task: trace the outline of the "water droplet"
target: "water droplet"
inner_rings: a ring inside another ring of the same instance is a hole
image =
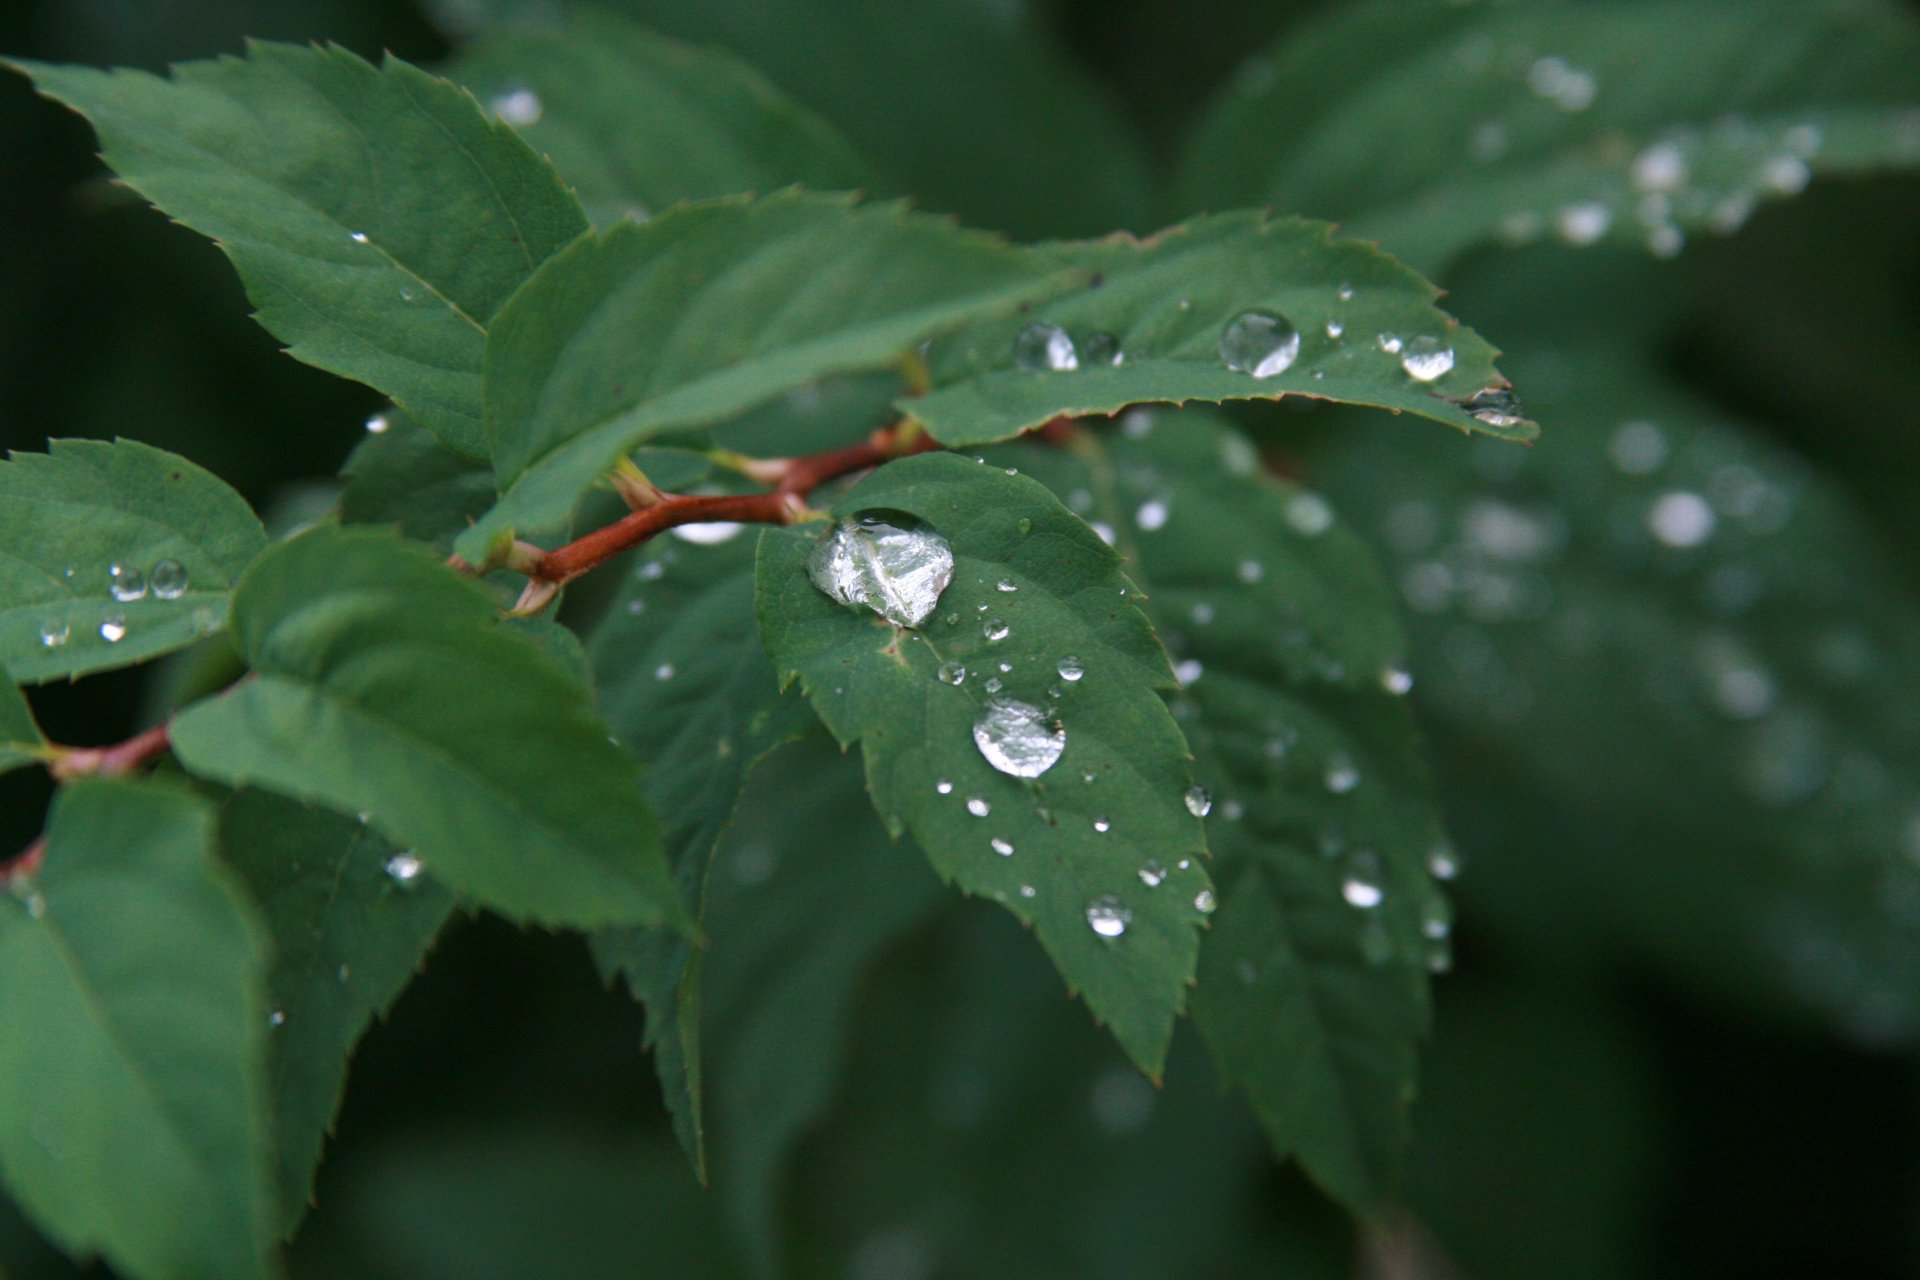
[[[402,851],[389,857],[384,864],[385,874],[398,885],[405,887],[411,887],[424,871],[424,864],[418,856],[411,852]]]
[[[1065,330],[1055,325],[1035,323],[1024,327],[1014,338],[1013,356],[1016,367],[1032,372],[1063,372],[1079,369],[1079,357],[1073,340]]]
[[[1258,583],[1263,579],[1265,571],[1263,566],[1260,562],[1251,559],[1241,561],[1237,567],[1237,575],[1240,581],[1250,585]]]
[[[40,625],[38,632],[41,645],[47,648],[56,648],[66,644],[70,636],[70,625],[64,621],[48,620]]]
[[[1490,387],[1475,393],[1464,406],[1473,417],[1484,424],[1498,428],[1511,427],[1525,420],[1516,398],[1508,388]]]
[[[1671,193],[1684,186],[1689,176],[1689,167],[1685,156],[1680,147],[1671,142],[1660,142],[1645,148],[1633,160],[1630,173],[1633,186],[1641,192]]]
[[[284,1025],[286,1021],[286,1015],[284,1010],[275,1009],[270,1012],[268,1016],[268,1023],[271,1028],[278,1028]]]
[[[1157,531],[1166,525],[1170,511],[1164,501],[1152,500],[1142,504],[1135,514],[1135,521],[1139,528],[1147,532]]]
[[[1185,659],[1176,663],[1174,667],[1174,674],[1177,682],[1183,687],[1189,686],[1198,680],[1204,673],[1203,663],[1197,659]]]
[[[991,618],[984,623],[982,628],[984,637],[991,642],[995,642],[1005,639],[1010,633],[1010,625],[1000,618]]]
[[[1340,301],[1345,302],[1351,302],[1354,296],[1354,290],[1351,284],[1344,282],[1338,286],[1336,293]]]
[[[1329,319],[1325,325],[1325,331],[1329,339],[1340,339],[1344,333],[1344,324],[1336,319]]]
[[[1124,361],[1124,351],[1120,339],[1109,332],[1097,332],[1087,339],[1083,352],[1085,364],[1089,367],[1120,367]]]
[[[1298,357],[1301,345],[1301,334],[1289,321],[1275,312],[1251,310],[1242,313],[1229,322],[1219,339],[1219,354],[1228,368],[1261,379],[1276,376],[1290,367]]]
[[[1014,852],[1014,846],[1004,838],[997,837],[990,839],[990,846],[995,853],[1004,857],[1011,856]]]
[[[1443,940],[1450,936],[1452,929],[1452,908],[1445,895],[1431,888],[1423,898],[1420,916],[1420,925],[1423,936],[1430,940]]]
[[[534,90],[526,86],[512,86],[493,95],[489,101],[489,109],[503,122],[516,127],[526,127],[538,122],[544,110],[541,100]]]
[[[1323,780],[1327,790],[1334,794],[1347,794],[1354,790],[1361,782],[1361,775],[1349,755],[1343,751],[1336,750],[1329,756]]]
[[[951,780],[941,779],[936,782],[936,792],[941,795],[946,795],[951,794],[954,788]]]
[[[1008,593],[1016,592],[1018,588],[1017,584],[1010,579],[1002,578],[996,584],[996,588],[999,592]]]
[[[841,519],[811,550],[808,562],[809,579],[824,593],[843,605],[867,607],[897,627],[919,627],[932,613],[953,575],[954,561],[949,543],[935,531],[921,526],[903,527],[875,517]]]
[[[1099,538],[1108,546],[1114,546],[1116,542],[1116,533],[1110,526],[1101,522],[1091,522],[1090,526]]]
[[[148,582],[143,572],[134,566],[115,564],[109,567],[109,592],[116,601],[131,602],[144,598],[148,593]]]
[[[164,558],[154,564],[148,577],[152,593],[157,599],[174,600],[184,595],[188,585],[188,572],[178,561]]]
[[[1012,776],[1029,778],[1040,777],[1057,762],[1065,748],[1066,731],[1039,708],[1013,699],[992,697],[982,709],[973,727],[973,737],[980,752],[995,769]]]
[[[1647,526],[1658,540],[1669,547],[1688,548],[1700,545],[1712,536],[1717,523],[1717,518],[1710,504],[1699,494],[1681,491],[1663,494],[1652,503],[1647,513]]]
[[[1764,167],[1763,176],[1768,186],[1782,195],[1795,195],[1806,189],[1811,180],[1811,170],[1803,159],[1790,155],[1780,155],[1769,159]]]
[[[1290,498],[1285,509],[1285,517],[1290,527],[1302,535],[1312,537],[1322,535],[1332,526],[1334,515],[1331,507],[1322,496],[1312,493],[1297,493]]]
[[[1132,912],[1121,900],[1110,894],[1099,896],[1090,903],[1085,912],[1089,925],[1097,935],[1107,938],[1117,938],[1123,935],[1132,919]]]
[[[1647,237],[1648,248],[1656,257],[1667,259],[1677,256],[1685,246],[1685,235],[1677,226],[1661,225],[1650,230]]]
[[[390,428],[391,424],[389,418],[382,412],[369,417],[365,423],[365,430],[370,434],[378,435],[385,434]]]
[[[686,542],[697,545],[718,545],[733,539],[741,532],[744,526],[735,522],[713,521],[701,523],[673,526],[670,531],[674,536]]]
[[[1212,914],[1217,908],[1217,900],[1214,893],[1209,889],[1203,889],[1196,894],[1193,903],[1195,910],[1203,914]],[[1181,864],[1182,869],[1186,869],[1188,865],[1184,860]]]
[[[1581,247],[1593,244],[1605,236],[1612,224],[1612,211],[1605,205],[1595,200],[1565,205],[1555,214],[1555,225],[1561,237],[1570,245]]]
[[[1420,382],[1432,382],[1452,370],[1456,356],[1452,348],[1443,344],[1442,340],[1429,336],[1419,336],[1407,343],[1401,358],[1402,366],[1409,376]]]
[[[1405,345],[1404,340],[1397,335],[1389,332],[1383,332],[1377,335],[1376,342],[1380,349],[1387,354],[1396,355],[1402,351]]]
[[[966,802],[967,811],[973,816],[983,818],[991,814],[991,804],[981,796],[972,796]]]
[[[1095,831],[1102,834],[1107,833],[1111,828],[1111,823],[1109,819],[1103,816],[1093,820],[1092,825]]]
[[[1196,784],[1188,788],[1183,797],[1185,806],[1192,815],[1199,818],[1204,818],[1211,812],[1212,800],[1209,792],[1203,787]]]
[[[1527,74],[1528,84],[1535,94],[1552,102],[1564,112],[1580,112],[1592,104],[1598,85],[1591,74],[1573,67],[1560,57],[1548,56],[1536,60],[1530,67]]]
[[[653,674],[657,681],[666,681],[672,679],[676,673],[673,663],[662,663],[656,667]]]
[[[967,674],[967,668],[960,662],[953,660],[947,660],[942,663],[937,671],[937,677],[941,682],[949,685],[958,686],[963,682]]]
[[[1019,890],[1020,896],[1025,899],[1032,899],[1036,897],[1037,889],[1032,885],[1022,885]]]
[[[1408,694],[1414,686],[1414,678],[1410,672],[1401,667],[1388,667],[1382,671],[1380,681],[1382,688],[1389,693],[1398,696]]]
[[[1189,615],[1194,623],[1201,625],[1211,624],[1215,616],[1215,609],[1210,603],[1202,601],[1194,604],[1189,611]]]
[[[365,232],[356,231],[349,234],[350,238],[354,243],[364,245],[369,244],[369,238]]]
[[[1451,881],[1459,874],[1459,864],[1457,855],[1450,845],[1442,843],[1434,846],[1429,852],[1426,865],[1429,873],[1438,881]]]
[[[107,643],[117,643],[128,633],[124,614],[114,612],[106,615],[99,626],[99,634]]]
[[[1371,909],[1380,905],[1384,898],[1384,891],[1364,863],[1350,866],[1341,886],[1342,897],[1352,906],[1362,909]]]

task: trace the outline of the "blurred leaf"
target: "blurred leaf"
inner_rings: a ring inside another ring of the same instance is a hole
[[[811,716],[797,697],[782,697],[772,666],[760,646],[753,597],[754,539],[737,535],[719,546],[691,546],[673,538],[648,549],[591,634],[590,651],[602,714],[611,730],[646,773],[648,799],[664,819],[664,842],[678,894],[698,918],[704,915],[708,874],[716,844],[733,818],[748,772],[769,750],[811,727]],[[682,937],[634,929],[606,929],[591,938],[596,959],[609,981],[619,975],[648,1009],[646,1043],[652,1050],[677,1135],[704,1180],[707,1161],[701,1100],[700,993],[703,952]]]
[[[1687,233],[1735,231],[1760,201],[1797,194],[1815,174],[1920,164],[1919,26],[1906,6],[1845,0],[1758,0],[1734,4],[1668,0],[1600,5],[1561,0],[1524,5],[1395,0],[1333,9],[1242,68],[1196,134],[1184,166],[1183,209],[1265,203],[1343,221],[1348,234],[1375,241],[1427,272],[1442,273],[1466,250],[1496,241],[1522,243],[1552,234],[1573,244],[1635,243],[1665,257],[1679,251]]]
[[[896,205],[855,206],[849,197],[785,192],[756,200],[736,199],[684,206],[643,225],[625,225],[586,239],[546,267],[501,315],[488,345],[487,401],[501,502],[458,544],[471,561],[499,529],[555,526],[625,450],[669,429],[713,425],[764,400],[829,375],[886,366],[931,334],[1002,311],[1057,286],[1048,260]]]
[[[756,770],[740,815],[715,862],[704,923],[711,940],[703,981],[711,1065],[715,1180],[748,1259],[762,1272],[773,1272],[785,1233],[784,1186],[798,1142],[826,1114],[839,1087],[854,1032],[855,999],[879,952],[946,897],[915,850],[895,844],[868,808],[858,767],[818,741],[781,751]]]
[[[481,410],[481,368],[486,329],[495,312],[539,263],[587,228],[579,206],[546,165],[504,124],[488,120],[468,94],[390,55],[378,69],[344,49],[254,43],[245,58],[182,64],[168,80],[130,69],[111,72],[19,62],[41,91],[86,116],[100,134],[106,161],[126,182],[175,219],[214,239],[238,268],[263,325],[305,362],[374,387],[395,399],[451,448],[486,457]]]
[[[222,625],[228,591],[248,563],[266,547],[266,535],[245,501],[217,477],[181,457],[132,441],[54,440],[46,454],[14,453],[0,472],[0,664],[17,680],[39,682],[126,666],[185,647]]]
[[[873,188],[864,164],[830,125],[786,97],[751,67],[722,52],[671,42],[612,15],[581,11],[558,30],[508,34],[466,48],[444,71],[473,90],[551,163],[575,190],[595,224],[604,228],[626,217],[642,218],[681,202],[801,184],[819,190]]]
[[[41,762],[46,756],[46,742],[33,717],[31,709],[19,688],[0,671],[0,773]]]
[[[339,502],[343,523],[389,525],[406,537],[424,541],[443,552],[450,551],[454,539],[487,509],[496,498],[493,473],[484,465],[451,450],[402,411],[394,407],[370,418],[368,434],[355,448],[341,471],[348,480]]]
[[[1051,256],[1091,277],[1091,285],[1010,318],[981,325],[935,345],[932,395],[900,403],[948,446],[963,447],[1004,439],[1061,415],[1112,414],[1133,403],[1276,399],[1289,394],[1404,410],[1469,431],[1527,439],[1535,426],[1511,414],[1477,416],[1462,404],[1482,389],[1505,387],[1488,343],[1433,306],[1438,290],[1368,244],[1334,238],[1332,226],[1247,211],[1197,219],[1140,241],[1125,237],[1049,248]]]
[[[68,786],[54,804],[43,868],[12,895],[0,895],[0,1162],[10,1190],[40,1228],[71,1253],[103,1253],[118,1270],[141,1280],[272,1276],[272,1185],[266,1079],[265,940],[246,903],[212,860],[214,814],[205,802],[154,784],[95,780]]]
[[[322,1147],[337,1112],[351,1054],[376,1015],[383,1015],[412,977],[453,906],[452,895],[420,871],[419,863],[357,821],[256,790],[243,790],[230,797],[221,816],[220,842],[223,858],[245,881],[273,939],[273,961],[266,983],[272,1029],[267,1063],[278,1150],[280,1231],[290,1236],[304,1214]]]
[[[1378,1208],[1390,1197],[1409,1135],[1407,1112],[1428,1017],[1425,968],[1445,961],[1449,908],[1428,870],[1428,857],[1447,848],[1419,739],[1404,701],[1406,641],[1373,552],[1335,520],[1323,497],[1260,477],[1253,447],[1204,413],[1182,413],[1157,420],[1142,412],[1118,438],[1081,436],[1074,453],[1023,449],[1022,469],[1055,486],[1118,534],[1185,687],[1175,708],[1213,798],[1207,833],[1216,857],[1221,906],[1203,943],[1192,1014],[1224,1079],[1246,1089],[1278,1155],[1297,1158],[1328,1192],[1356,1209]]]
[[[374,826],[418,856],[438,880],[515,920],[590,927],[616,923],[683,926],[687,918],[670,884],[654,818],[639,793],[637,773],[589,710],[587,691],[528,641],[497,629],[487,593],[447,571],[430,553],[377,532],[321,528],[274,549],[249,573],[234,602],[235,636],[257,675],[185,712],[173,723],[172,746],[190,770],[228,783],[260,785],[348,812],[367,812]]]
[[[809,579],[809,554],[826,531],[816,525],[767,531],[761,541],[758,604],[763,639],[784,678],[799,677],[812,706],[843,746],[861,741],[873,803],[892,831],[911,830],[943,878],[1001,903],[1035,931],[1068,983],[1148,1074],[1157,1078],[1199,947],[1198,931],[1212,902],[1199,823],[1183,802],[1191,782],[1186,746],[1158,694],[1172,683],[1167,658],[1134,600],[1138,594],[1096,534],[1036,483],[951,454],[926,454],[890,463],[848,492],[834,507],[843,518],[871,512],[919,522],[951,547],[951,581],[920,630],[897,629],[872,613],[839,605]],[[1000,730],[1008,741],[1065,735],[1055,763],[1021,775],[990,763],[980,742]]]
[[[1856,1036],[1875,1042],[1920,1036],[1920,868],[1920,724],[1910,710],[1920,699],[1920,609],[1842,493],[1749,427],[1646,369],[1643,353],[1592,343],[1513,357],[1541,388],[1549,441],[1536,451],[1443,450],[1341,432],[1313,456],[1328,489],[1387,548],[1413,619],[1423,704],[1443,733],[1439,759],[1479,761],[1450,780],[1462,811],[1497,815],[1481,859],[1487,906],[1510,935],[1540,945],[1654,959],[1666,970],[1760,1008],[1818,1008]],[[1522,813],[1530,804],[1563,847],[1547,861]],[[1519,809],[1482,791],[1524,788]]]

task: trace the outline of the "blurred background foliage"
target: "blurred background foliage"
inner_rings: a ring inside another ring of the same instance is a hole
[[[1486,250],[1448,272],[1449,308],[1498,343],[1544,439],[1530,454],[1292,404],[1241,416],[1380,545],[1407,592],[1421,702],[1463,860],[1455,972],[1440,980],[1404,1216],[1378,1225],[1358,1257],[1342,1219],[1290,1170],[1273,1168],[1240,1101],[1221,1097],[1185,1029],[1162,1095],[1129,1073],[1003,916],[882,878],[901,927],[857,943],[863,979],[851,1009],[791,988],[795,1054],[825,1025],[846,1028],[849,1048],[809,1062],[809,1095],[768,1102],[752,1042],[728,1037],[729,1010],[764,995],[818,939],[776,926],[783,871],[873,854],[871,831],[800,846],[780,805],[812,762],[775,761],[723,853],[714,919],[716,1195],[700,1192],[671,1138],[629,1000],[601,989],[582,944],[478,919],[454,927],[420,981],[364,1046],[293,1272],[316,1277],[733,1276],[785,1259],[791,1274],[850,1277],[1263,1275],[1885,1277],[1920,1274],[1920,1141],[1913,1065],[1920,1024],[1920,888],[1851,860],[1849,841],[1920,851],[1920,827],[1899,828],[1920,720],[1920,178],[1829,180],[1667,263],[1613,249]],[[729,45],[843,130],[896,188],[978,224],[1028,237],[1152,229],[1177,150],[1211,95],[1258,49],[1328,4],[1258,0],[832,0],[629,0],[619,7],[671,35]],[[0,105],[0,446],[37,450],[48,436],[130,436],[185,453],[233,482],[264,510],[307,502],[361,436],[372,394],[279,356],[218,252],[105,180],[83,123],[3,76]],[[238,49],[243,38],[327,39],[432,65],[507,10],[542,17],[537,0],[17,0],[0,8],[0,51],[50,60],[152,67]],[[1803,496],[1776,566],[1761,548],[1732,569],[1614,540],[1594,486],[1641,474],[1622,424],[1652,402],[1672,411],[1661,437],[1707,490],[1732,465]],[[1814,761],[1743,774],[1755,698],[1817,698],[1823,619],[1856,623],[1873,658],[1850,694],[1825,698]],[[58,741],[107,742],[139,726],[143,676],[123,672],[35,693],[41,722]],[[1746,571],[1801,577],[1737,632],[1761,656],[1715,648]],[[0,1276],[73,1275],[0,1202]],[[38,829],[45,781],[17,773],[0,785],[0,849],[20,846]],[[1549,588],[1600,622],[1601,643],[1553,631],[1524,600],[1550,570]],[[1670,648],[1605,644],[1605,623],[1624,618]],[[1681,696],[1703,653],[1722,683]],[[1789,926],[1784,960],[1754,941]]]

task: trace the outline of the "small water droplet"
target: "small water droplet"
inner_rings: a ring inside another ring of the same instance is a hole
[[[1004,687],[1004,683],[997,677],[991,677],[985,682],[984,687],[989,694],[996,694],[1002,691]]]
[[[729,541],[741,533],[744,526],[736,522],[713,521],[701,523],[673,526],[670,531],[676,538],[695,545],[717,545]]]
[[[1102,834],[1107,833],[1111,828],[1111,823],[1109,819],[1103,816],[1093,820],[1092,825],[1095,831]]]
[[[1087,908],[1085,914],[1089,925],[1097,935],[1107,938],[1118,938],[1124,934],[1132,919],[1132,912],[1120,899],[1112,894],[1098,896]]]
[[[1184,688],[1198,681],[1204,673],[1204,664],[1199,659],[1184,659],[1174,664],[1174,674],[1177,682]]]
[[[1259,582],[1264,578],[1265,568],[1260,562],[1249,559],[1241,561],[1237,567],[1237,576],[1241,582],[1251,585]]]
[[[952,577],[955,560],[945,538],[925,526],[904,527],[875,517],[841,519],[813,548],[808,559],[809,578],[822,592],[843,605],[867,607],[897,627],[917,628],[933,613]]]
[[[1384,892],[1377,880],[1377,872],[1364,860],[1357,857],[1350,865],[1340,887],[1342,896],[1352,906],[1362,909],[1372,909],[1379,906],[1384,898]]]
[[[164,558],[153,565],[149,575],[149,582],[152,593],[157,599],[168,600],[178,599],[185,594],[188,584],[188,572],[178,561]]]
[[[1769,159],[1763,168],[1763,176],[1768,186],[1779,194],[1788,195],[1798,194],[1808,186],[1811,180],[1811,170],[1803,159],[1790,155],[1780,155]]]
[[[1382,688],[1389,693],[1397,696],[1409,693],[1414,686],[1414,678],[1410,672],[1401,667],[1388,667],[1382,671],[1380,681]]]
[[[70,625],[64,621],[48,620],[40,625],[38,632],[41,645],[47,648],[56,648],[66,644],[70,636]]]
[[[1607,206],[1596,201],[1571,203],[1559,209],[1555,216],[1555,226],[1563,240],[1576,247],[1591,245],[1605,236],[1612,224],[1612,212]]]
[[[1091,522],[1090,526],[1099,538],[1108,546],[1114,546],[1116,542],[1116,533],[1108,524],[1097,522]]]
[[[1344,282],[1338,286],[1336,293],[1340,301],[1345,302],[1351,302],[1354,296],[1354,290],[1351,284]]]
[[[1344,324],[1336,319],[1329,319],[1325,325],[1325,331],[1329,339],[1340,339],[1344,333]]]
[[[1011,856],[1014,852],[1014,846],[1004,838],[995,837],[990,840],[990,847],[997,854],[1004,857]]]
[[[983,818],[991,814],[991,804],[981,796],[972,796],[966,802],[967,811],[973,816]]]
[[[1010,626],[1001,618],[992,618],[984,622],[982,629],[985,639],[991,642],[997,642],[1006,638],[1010,633]]]
[[[1066,745],[1066,731],[1039,708],[1023,702],[995,696],[983,706],[973,728],[973,737],[980,752],[995,769],[1012,776],[1029,778],[1040,777],[1058,761]]]
[[[369,238],[365,232],[354,231],[350,235],[350,240],[357,244],[365,245],[369,243]]]
[[[947,660],[942,663],[937,671],[937,678],[943,683],[954,686],[962,684],[967,675],[967,668],[961,663],[955,660]]]
[[[1443,376],[1454,368],[1455,352],[1440,339],[1430,336],[1419,336],[1407,343],[1401,358],[1402,367],[1415,381],[1430,382]]]
[[[149,589],[145,574],[139,568],[128,565],[115,564],[109,567],[109,592],[114,599],[121,602],[132,602],[146,597]]]
[[[1697,493],[1682,491],[1660,495],[1648,508],[1647,527],[1661,543],[1674,548],[1690,548],[1700,545],[1711,537],[1717,524],[1717,518],[1710,504]]]
[[[951,794],[954,789],[951,780],[941,779],[936,782],[936,792],[941,795],[946,795]]]
[[[1689,168],[1684,152],[1673,142],[1659,142],[1646,147],[1633,160],[1630,172],[1632,184],[1639,191],[1653,193],[1671,193],[1685,185],[1689,176]]]
[[[1168,504],[1159,500],[1151,500],[1141,505],[1135,515],[1135,521],[1139,528],[1147,532],[1157,531],[1165,526],[1169,516]]]
[[[1092,368],[1121,366],[1124,361],[1124,352],[1121,341],[1113,333],[1097,332],[1088,338],[1082,351],[1085,365]]]
[[[394,883],[403,887],[412,887],[424,871],[424,863],[417,855],[411,852],[403,851],[390,856],[384,863],[384,872]]]
[[[1164,882],[1168,874],[1165,866],[1155,859],[1150,859],[1139,868],[1137,875],[1148,888],[1155,888]]]
[[[1184,795],[1184,805],[1194,817],[1204,818],[1210,813],[1212,806],[1212,799],[1207,789],[1196,784],[1188,788]]]
[[[1429,874],[1439,881],[1452,881],[1459,873],[1459,864],[1457,855],[1450,845],[1443,843],[1436,845],[1429,851],[1426,864]]]
[[[1297,493],[1290,498],[1285,509],[1285,517],[1290,527],[1302,535],[1312,537],[1325,533],[1332,526],[1334,514],[1329,503],[1320,495],[1312,493]]]
[[[537,123],[543,114],[543,103],[535,91],[529,87],[523,85],[509,87],[493,95],[489,101],[489,109],[503,122],[516,127],[525,127]]]
[[[1217,908],[1217,898],[1211,889],[1203,889],[1196,894],[1193,903],[1195,910],[1203,914],[1212,914]],[[1186,865],[1183,861],[1182,869],[1186,869]]]
[[[365,423],[365,429],[369,434],[380,435],[388,432],[391,425],[389,418],[383,413],[378,413],[369,417]]]
[[[1219,354],[1228,368],[1262,380],[1285,372],[1297,359],[1301,345],[1301,334],[1286,318],[1272,311],[1251,310],[1242,313],[1229,322],[1219,339]]]
[[[1058,673],[1062,679],[1071,682],[1076,682],[1083,678],[1085,671],[1083,664],[1079,658],[1070,655],[1061,658],[1057,666]]]
[[[1404,340],[1396,334],[1389,332],[1383,332],[1377,335],[1376,342],[1380,349],[1384,352],[1391,355],[1398,355],[1403,349],[1405,345]]]
[[[1017,367],[1030,372],[1063,372],[1077,370],[1080,364],[1078,353],[1072,338],[1065,330],[1056,325],[1036,323],[1026,326],[1014,337],[1013,358]]]
[[[676,673],[673,663],[662,663],[656,667],[653,674],[656,680],[665,681],[672,679]]]
[[[1361,776],[1351,757],[1343,751],[1336,750],[1329,756],[1323,780],[1327,790],[1334,794],[1348,794],[1360,784]]]
[[[106,615],[99,626],[99,634],[108,643],[116,643],[123,639],[127,633],[127,628],[124,614],[114,612]]]
[[[270,1012],[268,1016],[268,1023],[271,1028],[278,1028],[284,1025],[286,1021],[286,1015],[284,1010],[275,1009]]]
[[[1036,897],[1037,891],[1035,887],[1031,885],[1022,885],[1019,889],[1020,896],[1025,899],[1032,899]]]

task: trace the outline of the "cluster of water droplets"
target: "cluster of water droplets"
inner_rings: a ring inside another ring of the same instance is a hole
[[[177,601],[186,595],[190,584],[188,570],[176,559],[162,558],[144,567],[132,562],[114,562],[106,568],[104,594],[109,604],[99,616],[96,633],[102,641],[113,645],[124,639],[130,630],[125,606],[148,600]],[[65,646],[73,636],[73,625],[69,614],[46,619],[38,626],[38,638],[42,648],[55,649]],[[195,623],[202,632],[212,631],[218,624],[217,617],[210,613]],[[65,570],[66,579],[77,581],[75,568]]]

